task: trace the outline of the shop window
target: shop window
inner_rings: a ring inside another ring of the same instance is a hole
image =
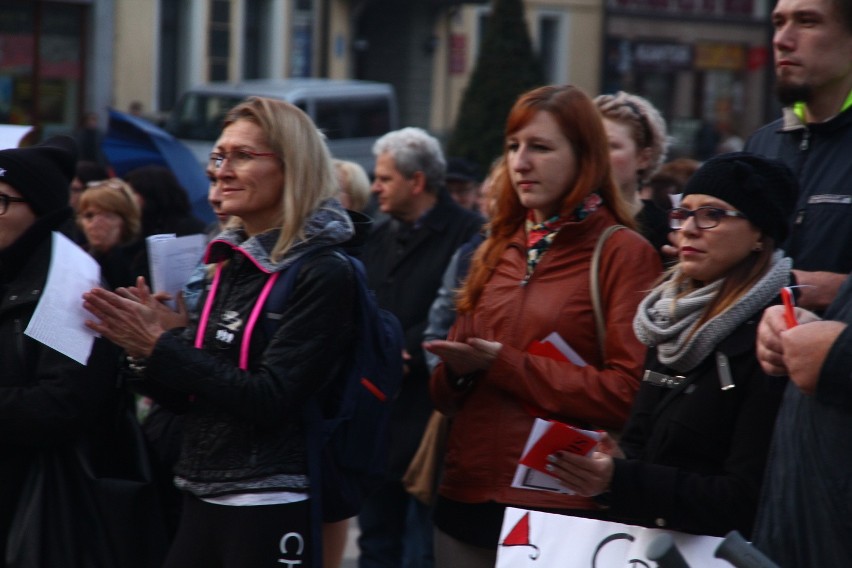
[[[85,26],[86,7],[52,2],[34,2],[4,0],[0,16],[0,122],[41,126],[41,136],[73,130],[78,124],[82,111],[84,67],[82,49]],[[42,22],[37,29],[36,22]]]

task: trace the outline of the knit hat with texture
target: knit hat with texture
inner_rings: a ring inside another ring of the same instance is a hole
[[[40,216],[67,206],[69,201],[69,186],[75,174],[77,158],[77,146],[74,140],[67,136],[54,136],[39,144],[23,148],[0,150],[0,181],[8,184],[20,193],[30,206],[35,214]]]
[[[715,156],[704,163],[689,179],[684,189],[683,196],[694,194],[709,195],[725,201],[744,214],[749,221],[777,243],[782,243],[788,234],[792,215],[798,195],[798,182],[788,167],[780,161],[745,152],[734,152]]]

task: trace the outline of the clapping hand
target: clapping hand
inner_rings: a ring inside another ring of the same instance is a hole
[[[86,320],[85,325],[124,349],[130,356],[138,358],[149,356],[153,350],[157,340],[166,329],[161,323],[159,310],[153,306],[152,302],[159,304],[150,294],[144,279],[139,279],[135,296],[127,289],[122,295],[100,288],[95,288],[83,295],[83,307],[99,320]]]

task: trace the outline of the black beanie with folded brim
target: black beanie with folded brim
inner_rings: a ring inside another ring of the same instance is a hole
[[[746,152],[733,152],[718,155],[705,162],[688,181],[684,189],[683,197],[692,194],[709,195],[725,201],[744,214],[750,222],[780,245],[787,237],[798,194],[798,182],[789,168],[783,162]]]
[[[39,144],[23,148],[0,150],[0,181],[8,184],[18,191],[27,202],[35,214],[40,216],[67,206],[69,201],[69,187],[75,173],[78,152],[76,142],[69,136],[53,136]]]

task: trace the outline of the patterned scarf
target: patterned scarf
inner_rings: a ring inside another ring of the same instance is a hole
[[[572,214],[564,217],[554,216],[540,223],[534,222],[534,214],[532,210],[528,211],[525,225],[527,236],[527,260],[526,281],[530,277],[544,254],[548,250],[560,229],[568,223],[582,221],[599,208],[603,201],[598,193],[591,193],[582,203],[577,206]]]
[[[641,342],[650,347],[656,346],[658,361],[679,372],[690,371],[712,353],[718,344],[740,325],[752,317],[778,295],[781,288],[789,283],[792,261],[777,250],[773,257],[771,266],[765,275],[738,299],[733,305],[704,324],[692,333],[702,315],[721,287],[724,279],[720,279],[678,298],[678,290],[673,283],[673,278],[677,273],[650,292],[640,304],[633,323],[634,332]]]

